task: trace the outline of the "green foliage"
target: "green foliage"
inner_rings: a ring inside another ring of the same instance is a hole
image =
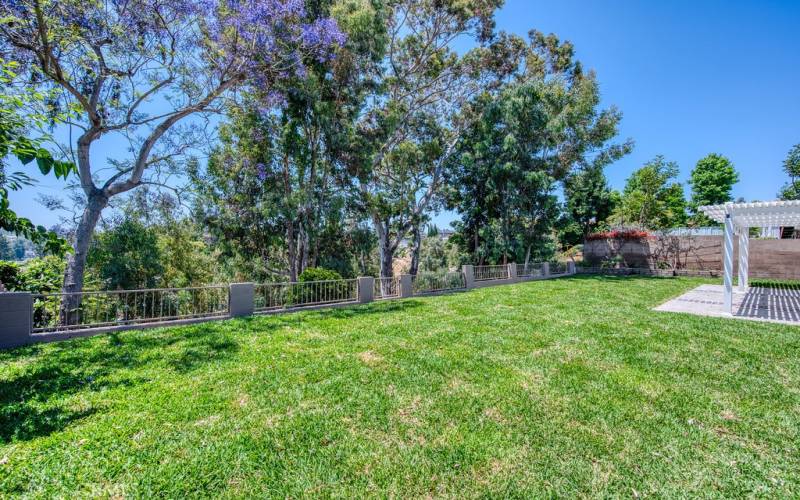
[[[161,265],[160,286],[171,287],[187,287],[211,284],[217,279],[220,267],[216,261],[208,245],[204,242],[197,226],[187,219],[171,219],[165,224],[154,227],[157,239],[157,253]]]
[[[31,139],[26,136],[28,122],[36,117],[21,116],[20,109],[24,102],[21,97],[14,95],[8,91],[17,76],[14,72],[17,65],[0,59],[0,229],[22,236],[41,246],[46,252],[63,255],[70,249],[68,243],[53,232],[47,230],[42,226],[36,226],[29,219],[20,217],[9,207],[8,191],[16,191],[33,184],[33,180],[24,172],[8,172],[7,158],[14,155],[24,166],[34,162],[43,175],[53,174],[58,179],[65,179],[77,170],[74,164],[54,159],[50,152],[41,146],[46,138]],[[28,99],[44,100],[44,97],[38,94],[24,96]]]
[[[564,181],[564,188],[565,204],[563,217],[559,224],[560,239],[565,246],[571,246],[582,243],[585,238],[591,233],[607,226],[607,221],[615,207],[616,198],[613,191],[609,188],[603,169],[603,165],[593,165],[570,174]]]
[[[58,292],[62,287],[65,264],[64,259],[58,256],[50,255],[45,257],[30,259],[21,267],[21,289],[35,293],[49,293]]]
[[[15,291],[20,289],[21,285],[21,273],[19,264],[15,262],[10,262],[6,260],[0,260],[0,283],[3,284],[7,291]]]
[[[712,221],[697,211],[699,206],[714,205],[732,201],[732,187],[739,179],[739,175],[730,160],[723,156],[712,153],[701,159],[692,171],[689,183],[692,190],[690,207],[693,213],[692,220],[697,225],[711,225]]]
[[[459,266],[460,262],[458,252],[458,248],[450,242],[442,240],[438,235],[423,238],[421,244],[419,270],[421,272],[436,272],[456,268]]]
[[[97,235],[87,258],[87,264],[95,269],[105,289],[129,289],[152,288],[162,283],[163,275],[162,255],[158,243],[158,236],[154,230],[135,220],[127,218],[118,225]]]
[[[298,277],[298,283],[307,283],[307,285],[295,285],[291,287],[287,299],[287,304],[295,304],[300,305],[310,303],[315,303],[324,302],[340,298],[345,297],[350,285],[342,281],[342,277],[337,271],[321,268],[315,268],[311,267],[305,269]],[[311,283],[313,282],[323,282],[321,283]]]
[[[628,180],[624,189],[621,200],[614,214],[614,222],[621,224],[632,224],[651,229],[658,229],[683,226],[687,219],[685,198],[682,185],[675,181],[679,171],[677,164],[673,162],[667,162],[663,156],[658,156],[634,172]]]
[[[792,147],[783,163],[783,169],[789,177],[789,181],[782,189],[779,195],[782,200],[800,200],[800,144],[797,144]]]
[[[600,96],[598,84],[593,73],[584,73],[570,43],[533,32],[524,56],[528,71],[509,83],[496,98],[484,97],[474,105],[480,116],[463,141],[449,176],[448,205],[462,215],[454,238],[473,263],[523,262],[531,258],[550,258],[554,249],[553,230],[559,211],[555,190],[557,182],[567,180],[574,194],[568,200],[577,217],[576,224],[589,226],[593,210],[606,209],[601,205],[610,203],[601,168],[628,152],[630,144],[609,144],[616,134],[621,115],[616,109],[599,110]],[[590,174],[575,173],[576,167],[587,170]]]
[[[308,267],[298,277],[298,282],[322,281],[333,280],[340,280],[344,278],[336,271],[322,268]]]
[[[46,256],[44,257],[30,259],[21,264],[17,262],[0,261],[0,280],[9,291],[26,291],[34,293],[46,293],[58,291],[61,287],[65,263],[63,259],[57,256]]]

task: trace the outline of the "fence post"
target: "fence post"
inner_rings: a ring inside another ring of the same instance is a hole
[[[374,285],[375,279],[372,277],[358,277],[358,303],[366,303],[374,301]]]
[[[399,278],[400,293],[400,297],[403,298],[411,297],[413,294],[413,284],[412,282],[413,276],[409,274],[401,274]]]
[[[507,269],[508,278],[514,282],[518,282],[517,267],[516,263],[511,263],[507,265]]]
[[[570,260],[567,264],[567,273],[571,275],[577,274],[576,273],[576,266],[574,261]]]
[[[232,283],[229,287],[229,315],[232,317],[239,317],[252,315],[254,311],[254,283]]]
[[[23,292],[4,292],[0,294],[0,349],[13,348],[31,343],[33,304],[33,297],[31,293]]]
[[[473,265],[462,265],[462,272],[464,276],[465,282],[465,289],[471,289],[475,288],[474,269]]]
[[[551,273],[550,272],[550,263],[548,262],[544,262],[542,266],[542,274],[544,278],[549,278]]]

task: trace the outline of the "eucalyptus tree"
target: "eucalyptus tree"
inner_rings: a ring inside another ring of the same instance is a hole
[[[381,276],[391,276],[393,259],[398,247],[412,229],[437,202],[441,193],[445,169],[459,142],[475,117],[470,111],[470,103],[480,94],[494,91],[504,76],[514,68],[517,60],[505,37],[495,38],[493,15],[502,0],[394,0],[387,3],[387,42],[375,93],[367,98],[352,139],[354,154],[348,159],[355,168],[361,201],[377,233]],[[454,48],[455,42],[475,44],[474,48],[461,55]]]
[[[556,185],[581,169],[598,168],[627,153],[630,143],[615,144],[610,142],[616,135],[621,114],[614,108],[599,109],[600,95],[595,73],[585,72],[574,56],[574,48],[570,43],[533,31],[527,41],[518,40],[525,48],[518,68],[497,96],[487,96],[479,101],[480,116],[462,141],[448,173],[448,205],[461,215],[456,238],[474,262],[506,262],[512,259],[519,261],[545,257],[552,249],[548,242],[552,226],[558,214]]]
[[[68,0],[1,0],[0,5],[0,43],[3,51],[21,63],[31,87],[55,93],[48,110],[62,109],[70,113],[69,124],[78,135],[71,144],[86,204],[74,234],[73,251],[65,271],[64,292],[81,291],[88,247],[102,211],[113,198],[144,184],[160,182],[159,172],[193,141],[182,126],[188,117],[218,112],[224,99],[230,98],[237,89],[252,87],[262,90],[274,88],[276,82],[303,71],[309,59],[327,59],[345,38],[333,20],[324,18],[309,20],[302,1],[264,0],[118,0],[103,2]],[[99,164],[91,153],[99,140],[110,135],[119,135],[130,143],[127,156]],[[77,306],[76,301],[67,301],[66,308]]]

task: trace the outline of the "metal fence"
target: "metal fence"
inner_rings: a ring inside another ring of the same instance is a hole
[[[180,288],[145,289],[124,291],[96,291],[68,293],[33,294],[33,306],[32,333],[39,333],[156,322],[172,321],[196,318],[223,316],[228,314],[229,287],[224,285],[202,287]]]
[[[412,294],[417,295],[426,294],[459,289],[464,289],[466,285],[464,274],[458,270],[453,272],[423,272],[413,276],[412,281]]]
[[[544,276],[544,267],[542,263],[530,263],[526,264],[517,264],[517,277],[539,277]]]
[[[373,299],[377,300],[381,300],[393,298],[398,298],[401,296],[400,281],[399,277],[380,277],[374,279]]]
[[[166,323],[184,320],[245,315],[254,312],[265,312],[373,300],[382,300],[466,289],[468,282],[472,282],[463,271],[422,272],[411,277],[411,290],[403,289],[401,277],[375,278],[371,285],[368,279],[352,279],[252,284],[246,283],[185,288],[164,288],[112,291],[89,291],[69,294],[55,293],[30,295],[32,307],[32,326],[30,333],[49,334],[84,329],[103,331],[127,325]],[[515,274],[521,278],[546,277],[544,263],[528,263],[515,266],[501,265],[473,266],[474,281],[506,280]],[[568,272],[567,264],[550,262],[550,275],[562,275]],[[359,289],[360,284],[372,287],[371,299],[364,299]]]
[[[254,310],[260,312],[297,307],[302,307],[340,303],[354,302],[358,301],[358,279],[345,279],[343,280],[328,280],[301,282],[267,283],[255,285]]]
[[[496,280],[509,278],[509,269],[507,265],[486,265],[482,266],[474,266],[474,277],[475,281]]]

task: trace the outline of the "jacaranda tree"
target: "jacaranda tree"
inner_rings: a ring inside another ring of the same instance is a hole
[[[184,153],[194,138],[186,126],[189,117],[211,113],[220,109],[224,99],[234,98],[237,90],[256,87],[265,99],[275,99],[276,82],[304,73],[309,60],[329,60],[345,37],[331,18],[311,18],[302,0],[47,0],[0,0],[0,45],[5,53],[20,63],[31,88],[45,89],[55,97],[46,104],[49,112],[66,111],[70,114],[69,125],[78,131],[72,147],[86,204],[74,235],[74,253],[70,255],[65,273],[64,292],[81,291],[87,253],[100,214],[113,198],[144,184],[161,182],[159,175],[175,165],[176,154]],[[106,162],[98,162],[91,152],[99,140],[114,133],[129,141],[128,155]],[[78,303],[67,301],[68,309]]]

